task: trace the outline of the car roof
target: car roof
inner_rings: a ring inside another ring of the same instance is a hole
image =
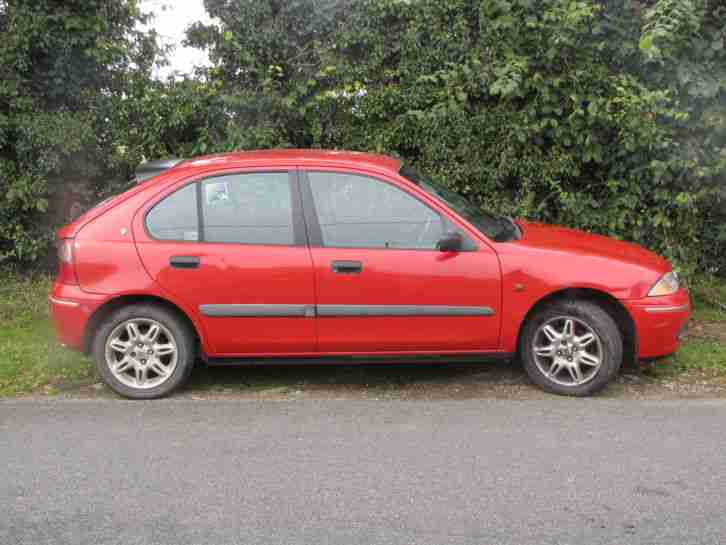
[[[272,150],[244,151],[198,157],[185,161],[177,166],[177,168],[188,168],[214,166],[253,166],[264,165],[327,166],[367,166],[375,169],[398,173],[401,166],[401,161],[389,156],[378,154],[348,151],[302,149],[276,149]]]

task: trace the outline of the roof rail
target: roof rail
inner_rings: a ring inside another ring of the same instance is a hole
[[[168,158],[164,159],[151,161],[140,164],[135,171],[135,179],[136,183],[140,183],[165,171],[172,168],[182,162],[185,159],[173,158]]]

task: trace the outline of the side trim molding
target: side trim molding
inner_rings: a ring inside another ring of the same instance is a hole
[[[206,304],[199,307],[202,314],[211,317],[315,317],[315,312],[314,305],[263,304]]]
[[[309,318],[317,316],[322,317],[411,317],[434,316],[495,316],[494,310],[489,307],[460,306],[422,305],[316,305],[260,304],[204,304],[199,307],[201,313],[206,316],[213,317],[294,317]]]
[[[496,313],[489,307],[459,306],[419,305],[317,305],[317,314],[321,317],[360,317],[431,316],[492,316]]]

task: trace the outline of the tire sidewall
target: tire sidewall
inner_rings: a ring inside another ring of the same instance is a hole
[[[154,399],[166,396],[184,383],[192,370],[195,361],[193,335],[186,324],[172,313],[162,308],[151,305],[133,305],[128,307],[124,307],[116,311],[103,321],[94,336],[92,347],[92,355],[97,368],[104,382],[116,393],[129,399]],[[153,388],[147,389],[140,389],[129,387],[118,380],[111,371],[106,360],[106,342],[109,336],[118,325],[130,319],[149,319],[157,321],[166,327],[174,338],[178,349],[177,364],[170,378],[163,383]]]
[[[581,397],[590,395],[606,387],[617,373],[622,365],[623,343],[618,327],[610,315],[595,303],[587,301],[562,301],[545,308],[528,321],[521,337],[519,351],[525,369],[531,380],[546,391],[556,394]],[[595,376],[585,384],[574,386],[565,386],[551,381],[537,366],[532,347],[534,336],[542,325],[552,319],[570,315],[586,324],[598,335],[601,345],[603,361]]]

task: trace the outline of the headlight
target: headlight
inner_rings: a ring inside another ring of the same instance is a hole
[[[680,286],[680,285],[677,273],[672,271],[663,276],[652,288],[648,294],[648,296],[664,296],[673,294],[677,292]]]

